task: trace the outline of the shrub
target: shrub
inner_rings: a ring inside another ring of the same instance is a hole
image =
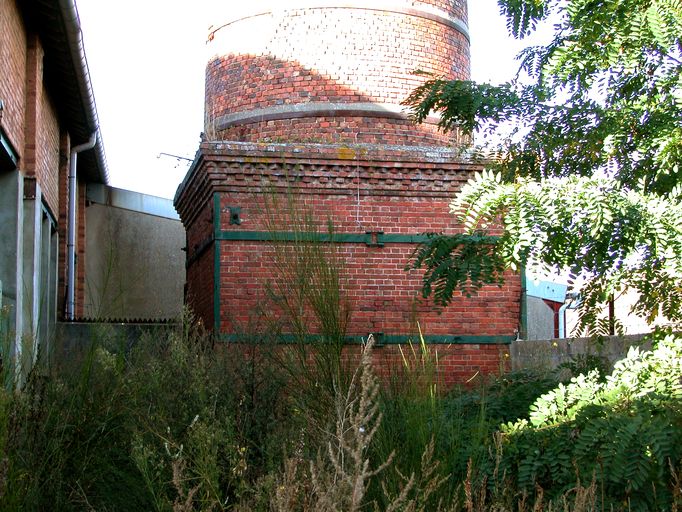
[[[682,455],[682,341],[679,336],[667,335],[652,352],[631,348],[626,358],[616,363],[614,370],[602,383],[597,370],[575,377],[567,385],[563,384],[536,400],[529,417],[503,426],[504,439],[502,449],[501,468],[520,491],[530,493],[539,485],[551,497],[556,497],[574,487],[579,479],[587,481],[595,477],[604,506],[635,511],[670,510],[674,499],[671,465],[678,465]]]

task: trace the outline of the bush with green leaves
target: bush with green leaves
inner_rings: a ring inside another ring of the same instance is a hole
[[[498,472],[503,471],[519,491],[532,494],[538,485],[551,497],[555,497],[571,489],[580,481],[587,482],[596,479],[603,503],[607,509],[640,511],[669,510],[673,502],[673,469],[682,463],[682,336],[667,335],[652,351],[641,351],[633,346],[625,358],[617,362],[611,375],[602,382],[597,371],[575,377],[566,385],[562,384],[534,401],[528,418],[509,423],[503,427],[502,458]]]
[[[567,372],[569,377],[576,377],[582,374],[586,374],[592,371],[597,371],[599,375],[599,379],[603,381],[611,371],[612,366],[607,357],[595,354],[586,353],[584,354],[578,354],[572,357],[568,360],[558,365],[555,371],[562,379],[567,378],[563,375]]]
[[[21,390],[2,390],[0,405],[0,510],[155,510],[159,511],[276,510],[319,510],[322,500],[329,511],[342,502],[363,510],[547,510],[596,511],[602,499],[606,509],[665,510],[682,504],[682,341],[679,336],[662,339],[652,352],[633,350],[604,382],[593,371],[559,386],[554,373],[515,372],[446,392],[437,388],[437,359],[424,344],[394,381],[381,389],[371,372],[369,351],[364,351],[361,366],[348,386],[334,386],[334,407],[323,413],[321,404],[309,407],[320,394],[313,381],[292,378],[293,366],[283,366],[268,354],[279,347],[254,338],[248,343],[216,347],[212,340],[188,326],[156,338],[145,338],[131,348],[124,340],[100,339],[81,355],[71,352],[63,367],[35,366]],[[367,468],[383,468],[378,474]]]
[[[397,494],[404,483],[403,475],[420,474],[424,447],[432,443],[433,459],[440,462],[434,476],[448,477],[428,503],[434,508],[439,500],[449,503],[458,499],[470,468],[477,469],[488,461],[490,452],[495,450],[495,435],[501,424],[521,418],[528,418],[530,405],[540,396],[557,386],[558,381],[552,373],[526,370],[512,372],[486,380],[480,379],[468,386],[459,386],[445,392],[436,389],[437,355],[427,347],[423,347],[416,364],[411,364],[383,389],[380,402],[382,421],[371,448],[374,460],[385,461],[392,452],[394,471],[385,471],[380,481],[373,482],[368,495],[382,506],[388,506],[384,488],[392,495]]]

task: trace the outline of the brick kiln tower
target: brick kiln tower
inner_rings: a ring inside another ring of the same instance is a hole
[[[466,0],[271,0],[238,8],[225,1],[225,12],[217,13],[208,38],[210,53],[206,74],[205,139],[174,201],[187,231],[187,302],[207,325],[228,342],[268,304],[265,283],[272,274],[273,242],[295,238],[285,225],[275,234],[264,213],[264,199],[271,190],[293,190],[301,203],[313,209],[321,219],[332,218],[338,248],[345,260],[344,295],[351,305],[349,343],[375,332],[383,346],[377,351],[387,362],[397,355],[396,346],[412,337],[417,319],[427,342],[438,343],[440,364],[449,382],[499,368],[501,357],[519,325],[520,279],[511,277],[504,286],[487,288],[473,298],[458,297],[442,312],[418,297],[422,274],[403,270],[413,250],[426,231],[458,232],[458,227],[448,211],[448,203],[477,166],[462,160],[455,147],[460,141],[437,131],[434,119],[416,127],[409,121],[400,104],[423,79],[412,72],[418,69],[449,78],[469,79],[469,42]]]

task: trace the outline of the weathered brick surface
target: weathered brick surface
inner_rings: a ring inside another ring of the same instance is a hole
[[[56,111],[51,101],[43,79],[43,68],[44,52],[42,43],[35,33],[27,32],[16,2],[12,0],[0,0],[0,98],[5,103],[0,125],[20,157],[19,168],[29,176],[35,176],[42,190],[44,199],[51,211],[56,214],[58,207],[59,127]]]
[[[213,30],[208,37],[213,55],[206,70],[206,132],[217,138],[248,141],[277,140],[283,137],[288,140],[353,141],[349,134],[362,133],[366,142],[401,144],[442,144],[451,142],[451,136],[436,133],[432,126],[413,127],[400,113],[400,103],[425,79],[413,73],[417,69],[439,76],[464,79],[469,77],[469,43],[466,35],[446,22],[450,17],[466,23],[465,2],[396,2],[396,6],[409,7],[401,12],[368,2],[366,8],[349,7],[309,8],[277,10],[241,18]],[[395,110],[389,114],[373,113],[371,117],[360,114],[337,113],[340,104],[360,110],[366,104],[391,105]],[[320,112],[304,114],[312,121],[301,121],[302,113],[290,107],[304,105],[315,107]],[[249,112],[265,116],[262,123],[246,116]],[[281,117],[297,120],[292,124],[281,121]],[[435,13],[439,15],[430,19],[423,16]],[[234,120],[235,113],[246,117]],[[324,115],[325,108],[332,109]]]
[[[424,200],[437,198],[448,203],[474,171],[481,168],[465,160],[456,149],[427,147],[362,144],[354,145],[279,143],[242,143],[225,141],[202,144],[197,162],[190,170],[179,190],[175,202],[186,228],[193,225],[197,216],[212,204],[209,199],[214,191],[235,189],[244,193],[258,193],[273,188],[285,191],[293,183],[298,182],[303,190],[319,195],[338,194],[357,196],[359,186],[361,196],[411,197]],[[453,219],[443,210],[448,222]]]
[[[509,360],[508,346],[504,345],[463,344],[458,345],[430,345],[428,349],[430,353],[430,364],[434,364],[435,382],[440,386],[438,390],[448,389],[457,384],[467,383],[472,384],[478,382],[486,375],[495,374],[508,370]],[[400,377],[403,373],[404,361],[403,354],[413,368],[421,363],[420,354],[420,347],[416,346],[414,355],[410,346],[386,345],[373,348],[373,369],[380,378],[385,381]],[[358,361],[360,357],[361,346],[356,346],[345,347],[346,354],[350,353],[353,361]]]
[[[55,215],[58,210],[59,200],[58,194],[59,178],[59,160],[60,156],[59,147],[60,132],[56,110],[47,92],[43,90],[41,97],[39,121],[37,130],[36,169],[37,179],[41,186],[46,204]]]
[[[24,153],[24,129],[26,85],[26,59],[27,55],[26,42],[27,35],[15,0],[0,0],[0,53],[0,96],[5,106],[0,125],[20,156]]]
[[[197,257],[197,259],[187,268],[186,272],[187,286],[185,298],[186,303],[190,305],[192,311],[200,323],[211,331],[214,325],[214,298],[213,294],[214,280],[214,254],[213,250],[207,250]]]
[[[381,381],[399,386],[421,385],[428,386],[432,383],[436,383],[436,389],[429,389],[424,391],[444,392],[456,384],[476,385],[488,375],[510,370],[509,346],[505,345],[464,344],[458,345],[429,345],[427,355],[423,358],[420,345],[402,345],[375,345],[372,354],[372,369]],[[261,345],[257,346],[237,343],[218,345],[218,349],[237,354],[237,357],[261,357],[258,350],[287,350],[289,347]],[[344,345],[342,359],[347,368],[352,371],[358,366],[363,348],[360,344]],[[307,356],[310,364],[314,364],[314,349],[309,347]],[[427,376],[421,383],[414,377]],[[410,366],[406,374],[405,361]]]
[[[37,34],[31,33],[27,34],[26,48],[25,118],[24,129],[25,140],[20,167],[23,172],[30,176],[36,176],[38,163],[37,154],[39,141],[37,135],[40,122],[43,88],[43,65],[44,51]]]
[[[20,167],[23,172],[30,176],[35,176],[43,192],[45,201],[52,213],[58,211],[58,197],[59,147],[59,125],[56,111],[50,98],[44,79],[44,50],[40,40],[36,34],[30,33],[27,40],[25,115],[25,125],[24,129],[25,141],[23,156]]]
[[[277,296],[295,295],[295,288],[278,287],[283,274],[292,270],[291,243],[279,244],[266,240],[274,232],[309,231],[289,214],[285,196],[290,193],[297,212],[310,212],[324,233],[328,219],[344,242],[323,247],[339,258],[341,297],[350,314],[346,333],[355,338],[382,333],[388,344],[375,348],[374,359],[378,374],[386,378],[403,364],[400,347],[389,343],[415,336],[419,329],[430,339],[456,341],[431,345],[431,350],[438,353],[439,369],[444,385],[469,380],[478,373],[496,373],[506,366],[506,344],[495,344],[512,338],[519,324],[521,279],[509,273],[504,287],[486,287],[471,299],[457,294],[447,308],[439,310],[420,296],[422,272],[404,270],[417,244],[403,237],[431,232],[459,233],[462,229],[449,212],[449,202],[478,167],[463,158],[455,147],[466,141],[436,131],[434,118],[419,127],[410,123],[399,105],[424,78],[411,74],[415,68],[450,78],[469,78],[469,42],[466,33],[466,2],[462,0],[399,0],[383,2],[350,1],[277,4],[277,9],[254,5],[251,15],[219,21],[209,36],[210,59],[206,72],[206,137],[198,156],[176,196],[175,205],[187,230],[187,302],[204,323],[222,335],[240,334],[255,326],[291,333],[297,331]],[[309,333],[323,332],[310,309],[302,308]],[[346,357],[357,359],[360,347],[352,344],[344,348]],[[380,232],[398,237],[378,246]],[[240,223],[230,221],[235,208],[239,208]]]
[[[417,321],[425,335],[466,336],[512,336],[518,327],[520,288],[518,281],[511,274],[503,287],[486,287],[474,297],[455,296],[450,306],[439,312],[430,302],[420,298],[421,272],[404,270],[414,246],[410,244],[387,244],[383,247],[368,247],[363,244],[342,243],[337,248],[341,264],[341,280],[344,300],[350,304],[351,313],[348,334],[365,336],[371,333],[383,333],[389,335],[407,335],[415,333]],[[269,300],[265,285],[269,282],[276,283],[292,266],[291,259],[275,256],[272,243],[264,242],[220,241],[220,289],[221,333],[238,332],[244,326],[258,324],[259,316],[264,312],[271,312],[276,308]],[[311,330],[316,331],[316,321],[310,321]]]
[[[205,324],[214,325],[213,311],[217,307],[220,314],[219,331],[223,334],[237,333],[252,325],[266,325],[279,316],[284,332],[292,330],[267,291],[266,283],[277,283],[277,268],[287,268],[287,261],[276,254],[273,242],[217,240],[208,249],[205,242],[213,238],[213,193],[220,197],[219,233],[291,231],[294,227],[281,193],[292,192],[298,211],[312,211],[324,233],[327,219],[332,219],[335,233],[361,235],[370,232],[409,235],[431,232],[462,232],[447,208],[451,199],[477,167],[458,158],[456,150],[369,145],[257,144],[224,142],[202,144],[200,158],[181,189],[176,204],[188,232],[188,302]],[[344,300],[350,305],[349,335],[361,336],[380,332],[386,335],[414,335],[417,324],[426,336],[457,336],[512,337],[518,327],[521,290],[519,277],[510,274],[504,287],[487,287],[471,299],[457,294],[450,306],[440,311],[420,297],[421,271],[404,271],[415,244],[390,242],[379,248],[358,242],[337,244]],[[434,345],[442,356],[442,372],[447,383],[469,378],[477,372],[496,372],[504,362],[504,345]],[[397,348],[388,346],[378,349],[380,369],[399,363]],[[215,300],[213,282],[216,245],[220,248],[218,304]],[[240,224],[230,223],[230,207],[240,207]],[[308,327],[314,332],[320,327],[311,319]]]
[[[211,200],[207,200],[201,206],[199,214],[192,224],[187,226],[186,233],[188,261],[186,272],[186,284],[185,302],[192,305],[192,310],[206,327],[212,328],[214,324],[214,256],[213,233],[214,229],[213,222],[213,204]]]
[[[68,204],[68,174],[71,143],[70,138],[67,132],[60,133],[60,161],[58,179],[58,193],[59,199],[58,222],[59,245],[58,260],[58,295],[57,300],[58,314],[61,316],[65,311],[66,283],[67,278],[66,273],[67,246]]]
[[[354,116],[321,116],[310,118],[281,119],[240,124],[219,131],[219,138],[223,140],[262,142],[303,142],[332,144],[337,143],[351,144],[368,143],[398,145],[408,143],[412,145],[429,146],[440,146],[444,144],[458,145],[463,141],[462,136],[457,132],[450,132],[446,134],[439,132],[435,124],[424,124],[416,128],[411,121],[404,119],[396,119]]]

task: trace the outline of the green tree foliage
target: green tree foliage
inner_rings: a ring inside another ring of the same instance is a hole
[[[670,469],[682,459],[682,350],[679,337],[668,336],[659,342],[655,350],[642,352],[633,347],[626,358],[616,363],[613,373],[602,382],[596,370],[576,377],[567,385],[561,385],[537,399],[531,407],[529,418],[509,423],[502,428],[502,452],[496,470],[512,476],[514,487],[532,493],[538,485],[547,490],[550,499],[574,487],[577,480],[589,481],[595,478],[601,491],[604,509],[641,511],[670,510],[674,499]]]
[[[583,324],[596,324],[595,306],[614,292],[632,288],[642,294],[635,311],[651,320],[661,310],[673,321],[682,321],[682,129],[682,0],[498,0],[511,34],[520,39],[534,31],[538,23],[554,20],[554,37],[548,45],[529,47],[520,54],[520,77],[500,86],[430,78],[405,101],[418,123],[434,110],[441,114],[440,129],[499,135],[507,130],[507,136],[494,144],[489,172],[481,173],[463,189],[452,205],[453,212],[463,216],[468,234],[485,235],[501,216],[504,220],[504,235],[488,242],[496,247],[486,253],[484,269],[491,269],[494,283],[500,268],[534,266],[567,268],[592,278],[584,291]],[[462,282],[462,273],[480,272],[476,258],[452,258],[446,244],[454,245],[447,237],[434,237],[417,251],[413,266],[426,266],[424,293],[434,292],[438,302],[445,305]],[[465,236],[454,243],[458,254],[474,254]],[[475,275],[465,285],[477,284]],[[459,280],[453,287],[452,274]]]

